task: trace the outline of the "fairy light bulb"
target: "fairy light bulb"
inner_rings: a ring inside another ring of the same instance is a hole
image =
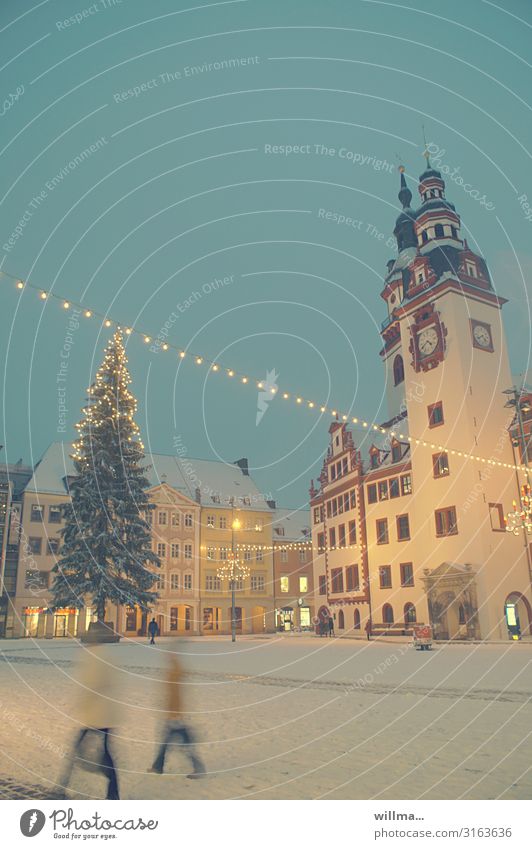
[[[16,285],[19,290],[22,290],[24,287],[24,282],[21,280],[19,280]]]
[[[70,308],[70,303],[68,301],[64,301],[63,306],[64,309],[67,310]]]
[[[46,300],[47,298],[47,293],[44,291],[43,290],[40,294],[40,298],[43,300]]]

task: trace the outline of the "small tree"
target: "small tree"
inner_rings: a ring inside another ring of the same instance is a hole
[[[104,622],[106,603],[137,605],[144,609],[158,597],[151,589],[156,578],[146,566],[148,562],[160,567],[160,559],[151,551],[151,536],[147,516],[150,509],[146,490],[149,484],[142,464],[144,450],[134,418],[138,403],[127,387],[131,384],[121,331],[117,328],[105,351],[104,360],[88,393],[88,403],[83,409],[83,419],[76,425],[78,432],[72,455],[76,474],[69,484],[70,502],[64,505],[65,525],[62,531],[63,542],[60,559],[53,570],[55,574],[52,590],[53,607],[95,606],[99,622]]]

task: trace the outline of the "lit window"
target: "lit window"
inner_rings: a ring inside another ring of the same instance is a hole
[[[215,558],[215,548],[213,547],[208,547],[206,552],[206,556],[207,560],[214,560]]]
[[[173,512],[172,511],[171,518],[171,522],[172,526],[177,527],[179,526],[180,522],[180,520],[179,513]]]
[[[299,579],[299,592],[302,593],[307,593],[308,591],[308,578],[305,576],[300,576]]]
[[[411,474],[401,476],[401,487],[402,495],[412,494],[412,485]]]
[[[453,535],[458,533],[456,511],[455,506],[435,511],[436,535],[441,536]]]
[[[280,589],[282,593],[288,593],[289,591],[289,577],[287,576],[281,576],[280,581]]]
[[[449,464],[448,457],[447,453],[439,453],[432,456],[433,464],[433,474],[435,478],[446,476],[449,474]]]
[[[208,528],[214,528],[215,526],[215,516],[211,515],[208,515],[207,518],[206,523]]]
[[[378,484],[379,501],[388,500],[388,481],[380,481]]]

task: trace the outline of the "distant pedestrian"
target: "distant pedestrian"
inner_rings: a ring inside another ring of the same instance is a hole
[[[319,631],[320,637],[324,637],[328,635],[327,634],[328,622],[324,619],[320,619],[319,626]]]
[[[163,730],[163,739],[152,767],[147,771],[161,775],[164,771],[164,765],[168,746],[172,743],[172,738],[177,737],[185,748],[184,751],[190,760],[194,771],[186,776],[191,779],[196,779],[205,775],[205,768],[203,763],[196,751],[194,736],[191,730],[185,723],[183,717],[183,709],[181,695],[182,668],[175,654],[171,654],[167,673],[166,684],[165,726]]]
[[[63,775],[58,786],[67,791],[73,769],[77,766],[85,770],[103,774],[108,781],[106,800],[119,800],[117,774],[109,743],[118,720],[118,702],[112,688],[116,686],[115,670],[111,662],[106,660],[100,645],[86,648],[77,678],[80,689],[80,697],[75,712],[81,727],[75,739],[72,752],[69,758]]]
[[[366,636],[367,634],[367,640],[370,641],[371,632],[372,628],[371,619],[368,619],[365,626]]]
[[[328,626],[329,636],[331,637],[335,636],[334,631],[334,620],[332,616],[329,616],[328,622]]]
[[[150,638],[150,644],[155,644],[155,637],[159,635],[159,628],[155,618],[152,618],[148,626],[148,631]]]

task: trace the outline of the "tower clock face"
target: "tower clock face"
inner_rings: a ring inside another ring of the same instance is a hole
[[[425,357],[433,353],[438,344],[438,335],[436,329],[432,327],[423,330],[419,333],[417,341],[419,351],[422,356]]]
[[[490,348],[492,345],[491,335],[489,329],[485,325],[479,324],[475,324],[473,328],[473,335],[476,342],[480,347],[485,348]]]

